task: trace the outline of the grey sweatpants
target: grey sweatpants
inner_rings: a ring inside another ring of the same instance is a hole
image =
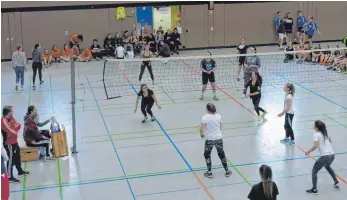
[[[246,92],[247,92],[245,88],[246,88],[246,86],[251,79],[251,74],[249,73],[244,73],[244,88],[243,93],[246,94]]]
[[[321,156],[315,163],[312,170],[312,178],[313,188],[317,188],[317,181],[318,179],[317,174],[324,166],[329,173],[335,182],[337,181],[336,175],[334,171],[330,166],[333,162],[335,157],[334,155],[324,155],[326,156]]]

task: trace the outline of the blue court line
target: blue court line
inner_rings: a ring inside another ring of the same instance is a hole
[[[347,110],[347,107],[341,105],[335,102],[330,99],[325,97],[310,89],[298,83],[296,83],[293,81],[279,74],[277,75],[281,77],[284,79],[285,79],[290,82],[294,82],[295,84],[308,91],[328,101],[331,103],[336,105],[346,110]]]
[[[99,113],[101,117],[110,140],[117,157],[118,160],[122,170],[125,177],[127,177],[125,170],[122,163],[114,142],[111,135],[105,120],[100,108],[98,101],[97,102],[96,97],[92,87],[87,76],[86,75],[86,79],[90,88],[92,94],[98,109]],[[128,186],[133,197],[133,199],[136,199],[135,195],[128,179],[126,179]]]
[[[159,192],[148,193],[136,195],[137,197],[144,196],[149,196],[161,194],[166,194],[171,193],[182,192],[196,190],[202,189],[197,187],[195,188],[180,189],[167,191]],[[297,175],[285,176],[272,179],[275,180],[282,180],[299,177],[311,175],[311,173],[307,173],[303,174],[299,174]],[[210,186],[205,186],[208,188],[214,188],[230,186],[243,184],[247,184],[243,181],[241,182],[239,182],[227,184],[214,185]],[[335,170],[333,171],[339,172],[343,171],[347,171],[347,168],[340,168],[342,169]],[[253,183],[258,183],[259,181],[259,180],[257,181],[250,181]],[[327,173],[329,173],[325,171],[324,172],[320,172],[325,174]]]
[[[142,175],[119,178],[113,178],[105,180],[88,181],[75,183],[64,183],[60,186],[62,187],[66,187],[84,185],[95,184],[107,182],[111,182],[124,180],[137,179],[152,177],[161,176],[173,175],[191,172],[191,171],[187,169],[187,170],[183,171],[171,172],[166,172],[155,174]],[[280,162],[292,161],[297,160],[301,160],[310,159],[309,157],[305,156],[303,157],[299,157],[283,159],[278,160],[266,161],[255,162],[242,164],[238,164],[234,165],[236,167],[240,167],[254,165],[266,164]],[[57,185],[53,185],[51,186],[45,186],[34,188],[30,188],[23,190],[11,190],[11,193],[14,193],[26,191],[31,191],[48,189],[55,188],[59,188],[59,186]],[[336,156],[342,155],[346,155],[347,153],[347,152],[341,152],[339,153],[335,153]],[[197,172],[201,171],[205,171],[206,169],[202,168],[204,169],[196,169],[193,171]],[[212,167],[212,169],[219,169],[224,168],[221,166],[215,166],[217,167]],[[313,157],[317,158],[320,156],[314,156]],[[232,167],[231,164],[227,166]]]

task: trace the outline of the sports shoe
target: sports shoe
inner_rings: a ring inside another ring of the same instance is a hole
[[[335,181],[334,184],[335,189],[336,188],[339,187],[339,181]]]
[[[328,67],[327,70],[329,70],[333,69],[333,67]]]
[[[227,177],[231,176],[232,172],[228,170],[228,171],[225,172],[225,176]]]
[[[257,118],[258,121],[261,121],[262,120],[262,116],[260,115],[258,115]]]
[[[15,90],[18,91],[18,85],[16,85]]]
[[[40,82],[41,86],[44,82],[42,79]]]
[[[215,101],[218,101],[219,99],[215,94],[213,98]]]
[[[290,146],[295,146],[295,141],[290,141],[285,145]]]
[[[153,79],[152,84],[155,85],[155,81]]]
[[[289,139],[287,138],[285,138],[279,141],[282,143],[286,143],[289,142]]]
[[[204,96],[202,95],[198,98],[201,100],[205,99],[204,98]]]
[[[347,74],[347,71],[344,71],[344,74]]]
[[[269,113],[266,111],[262,113],[261,117],[263,118]]]
[[[155,116],[152,116],[151,119],[151,121],[155,121],[156,120]]]
[[[34,85],[32,89],[35,90],[36,90],[36,86]]]
[[[204,173],[205,177],[209,178],[213,178],[213,175],[211,171],[207,171]]]
[[[24,171],[19,173],[18,172],[18,176],[25,176],[30,174],[30,172]]]
[[[340,68],[339,70],[338,68],[337,73],[343,73],[343,72]]]
[[[20,183],[20,180],[19,180],[15,178],[9,178],[9,182],[12,183]]]
[[[240,77],[238,75],[237,80],[238,81],[240,81]]]
[[[142,123],[145,123],[147,121],[148,117],[147,116],[143,118],[145,119],[142,120]]]
[[[44,161],[48,161],[53,160],[55,159],[51,156],[44,156]]]
[[[312,189],[306,190],[306,192],[312,194],[316,194],[317,195],[318,194],[318,190],[313,188]]]
[[[24,90],[24,86],[22,86],[21,89],[22,92]]]

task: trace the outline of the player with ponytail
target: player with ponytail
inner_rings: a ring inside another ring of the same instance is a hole
[[[284,92],[285,90],[286,94],[284,102],[284,108],[282,112],[278,114],[278,117],[282,117],[285,113],[285,123],[284,128],[286,133],[286,137],[280,141],[282,142],[280,143],[285,143],[289,146],[294,146],[295,144],[295,139],[293,130],[292,125],[293,120],[294,116],[293,102],[293,98],[295,93],[295,88],[293,84],[289,83],[286,83],[284,87]]]
[[[305,152],[305,155],[309,155],[310,153],[314,151],[318,148],[321,156],[319,158],[315,163],[312,170],[312,181],[313,185],[312,189],[306,190],[307,193],[316,194],[318,194],[317,185],[318,173],[324,166],[328,173],[330,174],[334,181],[334,187],[338,187],[339,182],[336,177],[334,170],[330,167],[333,162],[335,158],[334,152],[331,145],[331,140],[328,134],[325,123],[319,120],[318,120],[316,121],[315,121],[313,129],[314,129],[314,141],[313,145],[309,150]]]
[[[265,165],[261,165],[259,169],[260,176],[261,178],[261,182],[253,186],[251,191],[248,196],[249,199],[252,200],[266,199],[267,200],[276,200],[277,195],[279,194],[278,189],[276,183],[272,181],[272,170],[269,166]]]

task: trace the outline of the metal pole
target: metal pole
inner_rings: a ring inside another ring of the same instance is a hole
[[[72,153],[75,154],[79,152],[77,152],[76,137],[76,128],[75,111],[76,98],[75,93],[75,63],[74,59],[71,59],[71,95],[72,113],[72,124],[73,138],[73,142]]]

